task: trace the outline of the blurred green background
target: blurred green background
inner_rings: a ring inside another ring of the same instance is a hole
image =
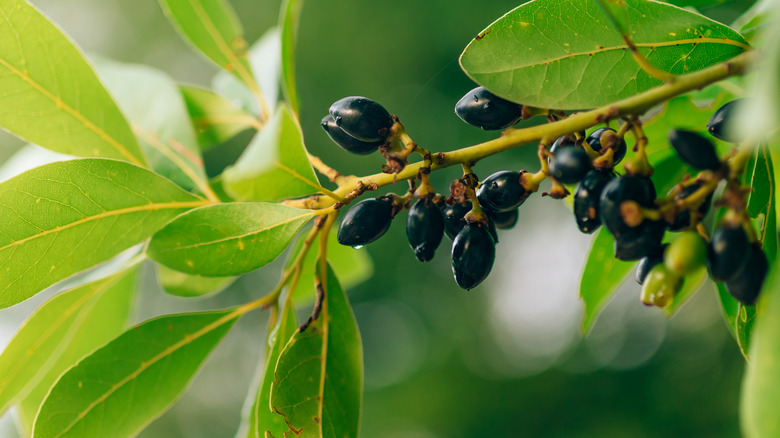
[[[365,437],[393,438],[496,437],[737,437],[737,405],[743,361],[726,329],[710,286],[704,289],[670,321],[657,310],[640,305],[638,285],[629,280],[605,311],[590,335],[583,339],[579,332],[581,313],[577,284],[591,238],[579,234],[566,205],[536,195],[523,206],[518,227],[501,233],[496,264],[487,282],[469,293],[458,289],[451,277],[446,239],[432,263],[418,264],[405,241],[402,215],[386,236],[365,249],[376,264],[372,279],[348,291],[361,329],[365,353],[365,393],[362,432]],[[304,4],[297,57],[302,121],[308,149],[345,173],[364,174],[378,172],[381,156],[354,157],[331,143],[318,124],[331,102],[348,95],[370,96],[399,116],[414,139],[425,148],[443,152],[491,139],[496,135],[467,126],[452,113],[455,102],[473,86],[457,65],[457,56],[475,34],[518,4],[518,0],[468,1],[309,1]],[[127,62],[148,64],[166,71],[178,81],[208,86],[216,69],[182,42],[154,0],[32,0],[88,52]],[[240,411],[262,349],[267,314],[253,314],[244,319],[217,350],[179,402],[139,435],[145,438],[233,437],[240,421]],[[267,293],[279,278],[279,262],[246,276],[218,296],[195,301],[163,295],[151,269],[146,269],[137,320],[164,313],[233,305]],[[243,23],[248,41],[254,41],[277,21],[278,0],[231,0]],[[484,160],[475,170],[482,177],[500,169],[536,169],[533,145]],[[0,335],[6,342],[26,315],[42,301],[40,297],[4,312]],[[728,24],[750,5],[751,1],[717,2],[700,11]],[[442,192],[460,174],[456,168],[434,174],[434,185]],[[0,155],[8,158],[22,143],[4,135]],[[13,436],[6,417],[0,435]],[[401,194],[407,185],[390,188]]]

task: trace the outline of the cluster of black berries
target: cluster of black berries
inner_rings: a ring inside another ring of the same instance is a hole
[[[700,233],[700,223],[710,209],[713,192],[721,179],[728,180],[724,197],[738,198],[742,190],[718,155],[712,141],[692,131],[673,130],[668,140],[683,162],[702,172],[699,177],[685,179],[660,199],[649,176],[653,169],[640,166],[620,176],[613,169],[626,155],[625,125],[619,132],[607,127],[598,128],[587,134],[583,132],[558,138],[546,153],[547,167],[543,173],[554,181],[553,197],[562,197],[569,193],[563,185],[577,185],[574,195],[573,210],[578,229],[590,235],[603,225],[615,239],[615,258],[627,261],[639,261],[635,277],[642,286],[642,302],[661,307],[667,306],[681,289],[684,277],[707,265],[713,279],[724,282],[728,291],[743,304],[754,304],[768,270],[768,262],[745,213],[744,204],[726,205],[729,209],[717,226],[709,243]],[[445,234],[452,239],[452,269],[457,284],[466,290],[475,287],[489,275],[495,259],[496,229],[512,228],[517,222],[519,206],[538,188],[539,177],[523,171],[499,171],[479,182],[471,172],[454,182],[447,199],[431,191],[427,178],[420,177],[427,190],[412,192],[406,196],[389,195],[359,202],[348,211],[339,227],[338,240],[345,245],[358,247],[376,240],[388,230],[393,218],[416,198],[407,218],[406,229],[409,242],[417,258],[424,262],[432,259]],[[321,124],[330,137],[344,149],[361,155],[393,142],[396,119],[374,101],[361,97],[347,97],[333,104]],[[486,130],[504,129],[533,114],[547,114],[552,122],[557,116],[504,100],[481,87],[469,91],[456,105],[455,112],[465,122]],[[736,100],[721,107],[708,123],[707,129],[714,137],[731,142],[741,141],[725,129]],[[680,232],[671,243],[663,244],[666,231]]]

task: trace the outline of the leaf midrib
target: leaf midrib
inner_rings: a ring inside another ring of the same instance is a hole
[[[18,246],[30,241],[50,234],[57,233],[93,221],[115,216],[143,211],[151,211],[167,209],[194,208],[212,204],[212,201],[198,200],[199,201],[183,202],[157,203],[148,204],[120,209],[107,211],[91,216],[63,225],[14,241],[4,246],[0,247],[0,252],[12,247]]]
[[[495,69],[484,71],[479,71],[469,68],[470,74],[487,74],[504,73],[531,67],[548,64],[566,59],[582,56],[591,56],[597,53],[602,53],[611,51],[628,50],[628,46],[624,44],[622,45],[598,48],[590,51],[580,52],[572,52],[565,55],[536,62],[527,64],[514,66],[500,70]],[[725,44],[739,47],[745,50],[751,50],[750,46],[743,43],[725,38],[696,38],[690,39],[653,43],[633,43],[637,47],[645,48],[666,47],[684,44]]]
[[[302,214],[292,217],[280,222],[277,222],[272,225],[239,235],[231,236],[210,241],[198,242],[190,245],[182,246],[165,250],[159,250],[158,253],[167,253],[196,248],[218,244],[233,240],[237,240],[265,232],[270,230],[296,221],[308,217],[314,216],[317,214],[311,210]]]
[[[24,81],[60,108],[69,114],[84,125],[88,129],[94,132],[122,155],[127,158],[129,162],[143,167],[144,163],[137,157],[130,152],[125,146],[115,139],[104,130],[96,125],[79,111],[73,108],[57,96],[56,96],[36,81],[31,78],[28,74],[24,74],[0,56],[0,64],[12,73]]]
[[[82,411],[76,414],[76,419],[67,426],[58,434],[54,438],[61,437],[87,416],[89,412],[125,385],[136,378],[142,373],[161,360],[187,345],[245,313],[246,309],[242,308],[238,308],[190,335],[186,335],[178,342],[168,347],[147,361],[142,362],[137,370],[131,373],[114,385],[107,391],[99,397]]]

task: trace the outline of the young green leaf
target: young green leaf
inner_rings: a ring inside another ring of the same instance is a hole
[[[102,58],[93,58],[93,62],[98,73],[132,124],[132,128],[139,139],[153,170],[187,189],[199,188],[203,193],[206,189],[207,180],[195,134],[184,103],[177,86],[172,79],[162,72],[146,66],[121,63]]]
[[[82,287],[102,287],[80,311],[79,319],[69,330],[72,334],[70,341],[62,344],[60,354],[52,356],[53,363],[30,392],[17,404],[16,409],[22,426],[29,436],[32,432],[32,423],[49,390],[63,372],[75,364],[82,358],[118,335],[126,328],[132,313],[138,269],[132,269]]]
[[[298,329],[282,351],[276,366],[275,379],[271,387],[271,405],[276,412],[283,415],[290,430],[300,437],[357,437],[360,417],[363,375],[362,364],[362,348],[354,316],[344,293],[330,267],[325,284],[325,297],[319,317],[302,331]]]
[[[771,266],[776,259],[778,246],[776,228],[775,184],[772,159],[767,146],[763,145],[756,149],[748,163],[742,177],[743,183],[753,189],[748,198],[748,213],[757,229],[760,242],[769,260]],[[743,305],[735,300],[725,289],[723,285],[719,283],[718,287],[720,301],[730,329],[735,337],[742,353],[748,359],[753,329],[756,317],[756,307]],[[765,286],[763,291],[769,290]]]
[[[194,86],[179,85],[179,88],[186,104],[187,110],[196,131],[199,146],[202,152],[209,150],[233,137],[240,132],[253,128],[259,130],[263,127],[256,117],[235,106],[230,100],[212,91]]]
[[[224,171],[223,178],[223,187],[236,200],[271,201],[308,195],[317,192],[321,187],[308,158],[300,126],[288,107],[282,104],[262,131],[258,133],[235,164]]]
[[[303,0],[286,0],[282,2],[281,13],[279,26],[281,30],[282,87],[286,100],[295,114],[298,114],[299,108],[299,100],[296,86],[295,75],[295,47],[297,38],[300,16],[303,5]]]
[[[485,29],[467,46],[460,59],[461,66],[468,76],[494,93],[508,100],[537,107],[564,109],[582,109],[604,105],[649,89],[662,83],[642,70],[632,57],[619,31],[613,28],[597,4],[590,0],[536,0],[522,5],[502,17]],[[695,13],[659,2],[644,0],[625,0],[632,39],[642,55],[656,68],[672,74],[689,73],[729,59],[748,49],[746,41],[736,32],[726,26]],[[664,17],[660,21],[651,17]]]
[[[777,404],[780,399],[780,377],[777,367],[780,362],[780,268],[776,259],[763,289],[763,294],[758,303],[762,311],[761,316],[755,325],[750,350],[750,359],[747,363],[741,392],[740,417],[744,436],[751,438],[773,437],[780,435],[780,418],[777,414]]]
[[[278,92],[281,67],[281,47],[279,28],[275,27],[270,29],[257,41],[251,47],[248,52],[248,56],[252,71],[268,106],[268,111],[272,112],[278,100]],[[243,110],[258,115],[263,114],[258,101],[252,91],[243,83],[226,71],[220,71],[213,77],[212,86],[215,91],[231,100]],[[266,119],[274,114],[270,113]]]
[[[230,73],[248,87],[260,103],[261,109],[267,109],[267,105],[253,74],[246,53],[248,45],[243,36],[243,30],[235,12],[226,0],[159,0],[166,15],[179,31],[194,47],[224,70]]]
[[[264,361],[263,376],[259,386],[250,412],[248,438],[265,438],[268,431],[273,436],[283,437],[289,429],[286,424],[283,416],[273,411],[270,404],[271,386],[275,378],[275,368],[282,350],[298,328],[297,319],[291,306],[284,306],[280,314],[279,320],[272,333],[270,333],[268,350]]]
[[[117,254],[149,237],[167,222],[185,210],[208,204],[182,190],[167,180],[147,170],[122,161],[99,159],[81,159],[53,163],[31,170],[0,184],[0,221],[3,225],[3,232],[0,236],[0,268],[3,272],[0,282],[0,309],[23,301],[56,282],[110,259]]]
[[[338,243],[336,231],[332,231],[328,237],[328,262],[338,278],[342,287],[346,290],[370,278],[373,273],[374,267],[371,259],[366,251],[358,250]],[[317,251],[309,250],[304,259],[299,280],[293,296],[294,302],[299,305],[311,302],[315,297],[315,274],[317,259]],[[304,239],[300,237],[295,243],[287,261],[287,268],[290,268],[291,264],[302,248]]]
[[[45,375],[61,355],[69,343],[82,341],[74,337],[101,296],[107,293],[115,293],[109,289],[132,290],[133,277],[126,271],[102,280],[84,285],[57,295],[47,301],[32,314],[22,326],[0,356],[0,415],[13,403],[27,395]],[[128,282],[121,281],[128,278]]]
[[[237,277],[204,277],[180,272],[158,264],[157,266],[157,274],[158,280],[164,291],[172,295],[183,297],[201,297],[216,294],[222,291],[234,283]]]
[[[193,210],[176,218],[154,235],[146,252],[154,260],[178,271],[198,275],[218,277],[243,274],[265,265],[282,253],[299,229],[316,214],[312,211],[293,208],[277,204],[261,203],[228,203],[213,205]]]
[[[0,23],[0,40],[10,42],[0,46],[0,89],[7,90],[0,94],[0,126],[27,141],[58,152],[77,156],[115,158],[142,165],[145,160],[130,127],[116,105],[102,85],[78,48],[36,8],[24,0],[7,0],[1,8],[8,12]]]
[[[598,232],[594,240],[581,278],[580,295],[584,303],[584,309],[585,313],[581,328],[583,333],[589,332],[601,311],[630,273],[633,265],[632,263],[620,261],[614,257],[614,239],[603,226]]]
[[[104,436],[119,437],[133,436],[147,424],[169,407],[186,387],[209,354],[233,326],[243,312],[239,308],[223,311],[163,316],[137,325],[82,360],[59,379],[46,398],[34,423],[35,438],[94,437]]]

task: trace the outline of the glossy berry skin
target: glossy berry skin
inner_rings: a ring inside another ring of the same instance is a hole
[[[616,259],[627,261],[631,261],[638,260],[651,254],[657,253],[661,250],[663,237],[666,229],[666,224],[662,221],[656,221],[646,220],[637,227],[631,229],[620,238],[616,238],[614,246]]]
[[[769,269],[769,262],[759,243],[752,243],[749,258],[743,269],[725,283],[726,289],[735,299],[744,304],[749,305],[755,305]]]
[[[497,229],[510,229],[514,227],[517,223],[519,218],[519,209],[515,207],[515,209],[504,212],[488,212],[488,215]]]
[[[511,102],[497,96],[480,86],[471,90],[467,93],[456,103],[455,110],[456,115],[465,122],[473,126],[478,127],[484,130],[500,130],[508,127],[516,123],[520,120],[522,113],[522,105]]]
[[[575,144],[574,140],[567,136],[563,136],[556,139],[550,148],[550,152],[553,156],[560,150],[566,147],[572,146],[576,145]],[[550,161],[552,160],[547,160]]]
[[[690,210],[685,210],[678,213],[675,217],[673,222],[669,226],[669,231],[680,231],[686,228],[690,227]],[[674,196],[674,200],[681,200],[686,198],[694,193],[701,187],[701,183],[695,183],[684,188],[681,192]],[[704,218],[710,209],[712,197],[712,192],[698,208],[699,217]]]
[[[368,98],[357,96],[349,96],[341,99],[332,104],[329,110],[337,125],[352,137],[365,142],[373,142],[386,139],[393,122],[389,113],[383,106]]]
[[[450,239],[454,239],[466,224],[466,221],[464,217],[472,209],[470,201],[467,203],[454,203],[450,205],[445,205],[442,210],[445,218],[445,233]],[[499,241],[496,229],[496,226],[490,216],[488,216],[487,223],[488,230],[496,243]],[[490,215],[494,215],[498,213],[491,212]]]
[[[565,184],[575,184],[582,180],[588,172],[593,168],[591,160],[587,153],[584,149],[572,146],[559,148],[549,164],[549,172],[550,176],[559,182]]]
[[[725,223],[718,226],[713,233],[711,239],[709,246],[709,250],[708,265],[711,277],[717,281],[728,281],[742,270],[750,258],[751,248],[751,244],[747,234],[742,226],[738,224],[733,224]]]
[[[601,142],[601,138],[606,132],[616,133],[616,131],[610,128],[598,128],[590,133],[586,138],[586,141],[593,150],[600,153],[603,147]],[[618,164],[626,156],[627,147],[625,139],[621,139],[619,143],[614,147],[613,158],[613,164]]]
[[[454,239],[455,237],[466,224],[464,217],[471,209],[471,203],[461,203],[455,202],[452,204],[445,204],[442,209],[445,220],[445,233],[450,239]]]
[[[340,225],[337,235],[337,239],[340,244],[353,247],[365,245],[376,240],[384,234],[390,227],[394,213],[394,209],[392,199],[385,197],[375,199],[367,199],[359,202],[347,211]]]
[[[708,139],[693,131],[681,130],[672,130],[668,136],[668,140],[682,161],[691,166],[699,170],[708,170],[717,171],[723,166],[712,142]]]
[[[486,178],[478,188],[476,193],[480,204],[489,210],[497,212],[502,212],[511,210],[520,206],[529,195],[520,182],[521,176],[520,172],[510,171],[499,171]]]
[[[621,239],[623,235],[630,234],[632,229],[625,222],[621,213],[621,206],[623,202],[630,201],[634,201],[642,207],[651,208],[655,199],[655,190],[651,180],[649,178],[632,175],[626,175],[611,180],[607,183],[602,191],[599,204],[599,212],[602,223],[616,239]]]
[[[601,193],[608,182],[615,177],[611,172],[594,169],[587,173],[580,183],[574,195],[573,210],[577,225],[580,231],[587,234],[591,234],[597,230],[601,225],[601,219],[599,213],[599,206]]]
[[[738,143],[744,141],[744,138],[735,134],[729,125],[735,111],[745,100],[743,99],[739,99],[727,103],[722,106],[716,111],[708,122],[707,127],[708,132],[715,138],[731,143]]]
[[[424,262],[430,261],[434,256],[435,252],[442,240],[445,226],[445,219],[444,214],[440,208],[429,199],[425,199],[419,201],[412,206],[408,214],[406,224],[406,232],[408,240],[418,260]]]
[[[492,237],[484,224],[478,223],[472,223],[464,226],[453,241],[452,252],[452,271],[457,284],[462,288],[468,290],[472,289],[486,279],[492,268],[495,258],[495,245]]]
[[[635,280],[639,285],[643,284],[648,274],[655,266],[664,262],[664,255],[665,249],[669,246],[667,244],[661,247],[659,251],[641,258],[637,264],[635,274]]]
[[[352,137],[339,127],[337,126],[333,116],[327,115],[321,120],[321,125],[330,138],[339,146],[349,152],[360,155],[367,155],[377,150],[384,142],[383,140],[372,142],[365,142]]]

